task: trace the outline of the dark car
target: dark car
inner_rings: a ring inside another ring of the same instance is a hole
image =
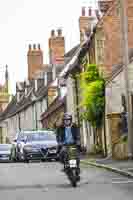
[[[31,135],[27,136],[27,140],[26,143],[23,148],[25,162],[29,162],[29,160],[45,160],[58,159],[57,150],[57,145],[56,136],[54,132],[55,131],[47,131],[46,129],[46,131],[34,133]]]
[[[0,144],[0,162],[9,162],[11,158],[11,144]]]

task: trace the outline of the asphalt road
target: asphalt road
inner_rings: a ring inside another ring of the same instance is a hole
[[[88,200],[90,199],[95,200],[133,200],[133,179],[129,179],[114,173],[92,167],[86,167],[82,168],[81,177],[81,181],[77,188],[72,188],[64,173],[60,171],[61,165],[55,162],[50,163],[34,163],[26,164],[20,163],[14,164],[16,163],[10,164],[0,164],[0,200],[42,200],[46,199],[51,200],[51,199],[64,200],[74,199],[79,200],[83,200],[81,199]]]

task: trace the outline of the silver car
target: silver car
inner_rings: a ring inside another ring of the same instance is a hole
[[[11,149],[12,145],[10,144],[0,144],[0,162],[9,162],[11,158]]]

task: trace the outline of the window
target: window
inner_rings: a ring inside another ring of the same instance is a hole
[[[104,40],[97,40],[97,50],[98,62],[99,64],[103,63],[104,53]]]
[[[127,108],[126,110],[126,98],[124,94],[122,94],[121,97],[121,102],[123,107],[123,111],[126,112]]]

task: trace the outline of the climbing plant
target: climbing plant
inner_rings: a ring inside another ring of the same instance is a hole
[[[98,128],[100,128],[102,124],[103,117],[105,104],[105,98],[104,93],[105,83],[104,79],[100,75],[96,65],[94,64],[85,64],[84,69],[86,70],[79,75],[81,88],[82,98],[82,100],[80,106],[83,107],[84,112],[82,112],[81,116],[82,118],[87,120],[91,123],[93,127]]]

